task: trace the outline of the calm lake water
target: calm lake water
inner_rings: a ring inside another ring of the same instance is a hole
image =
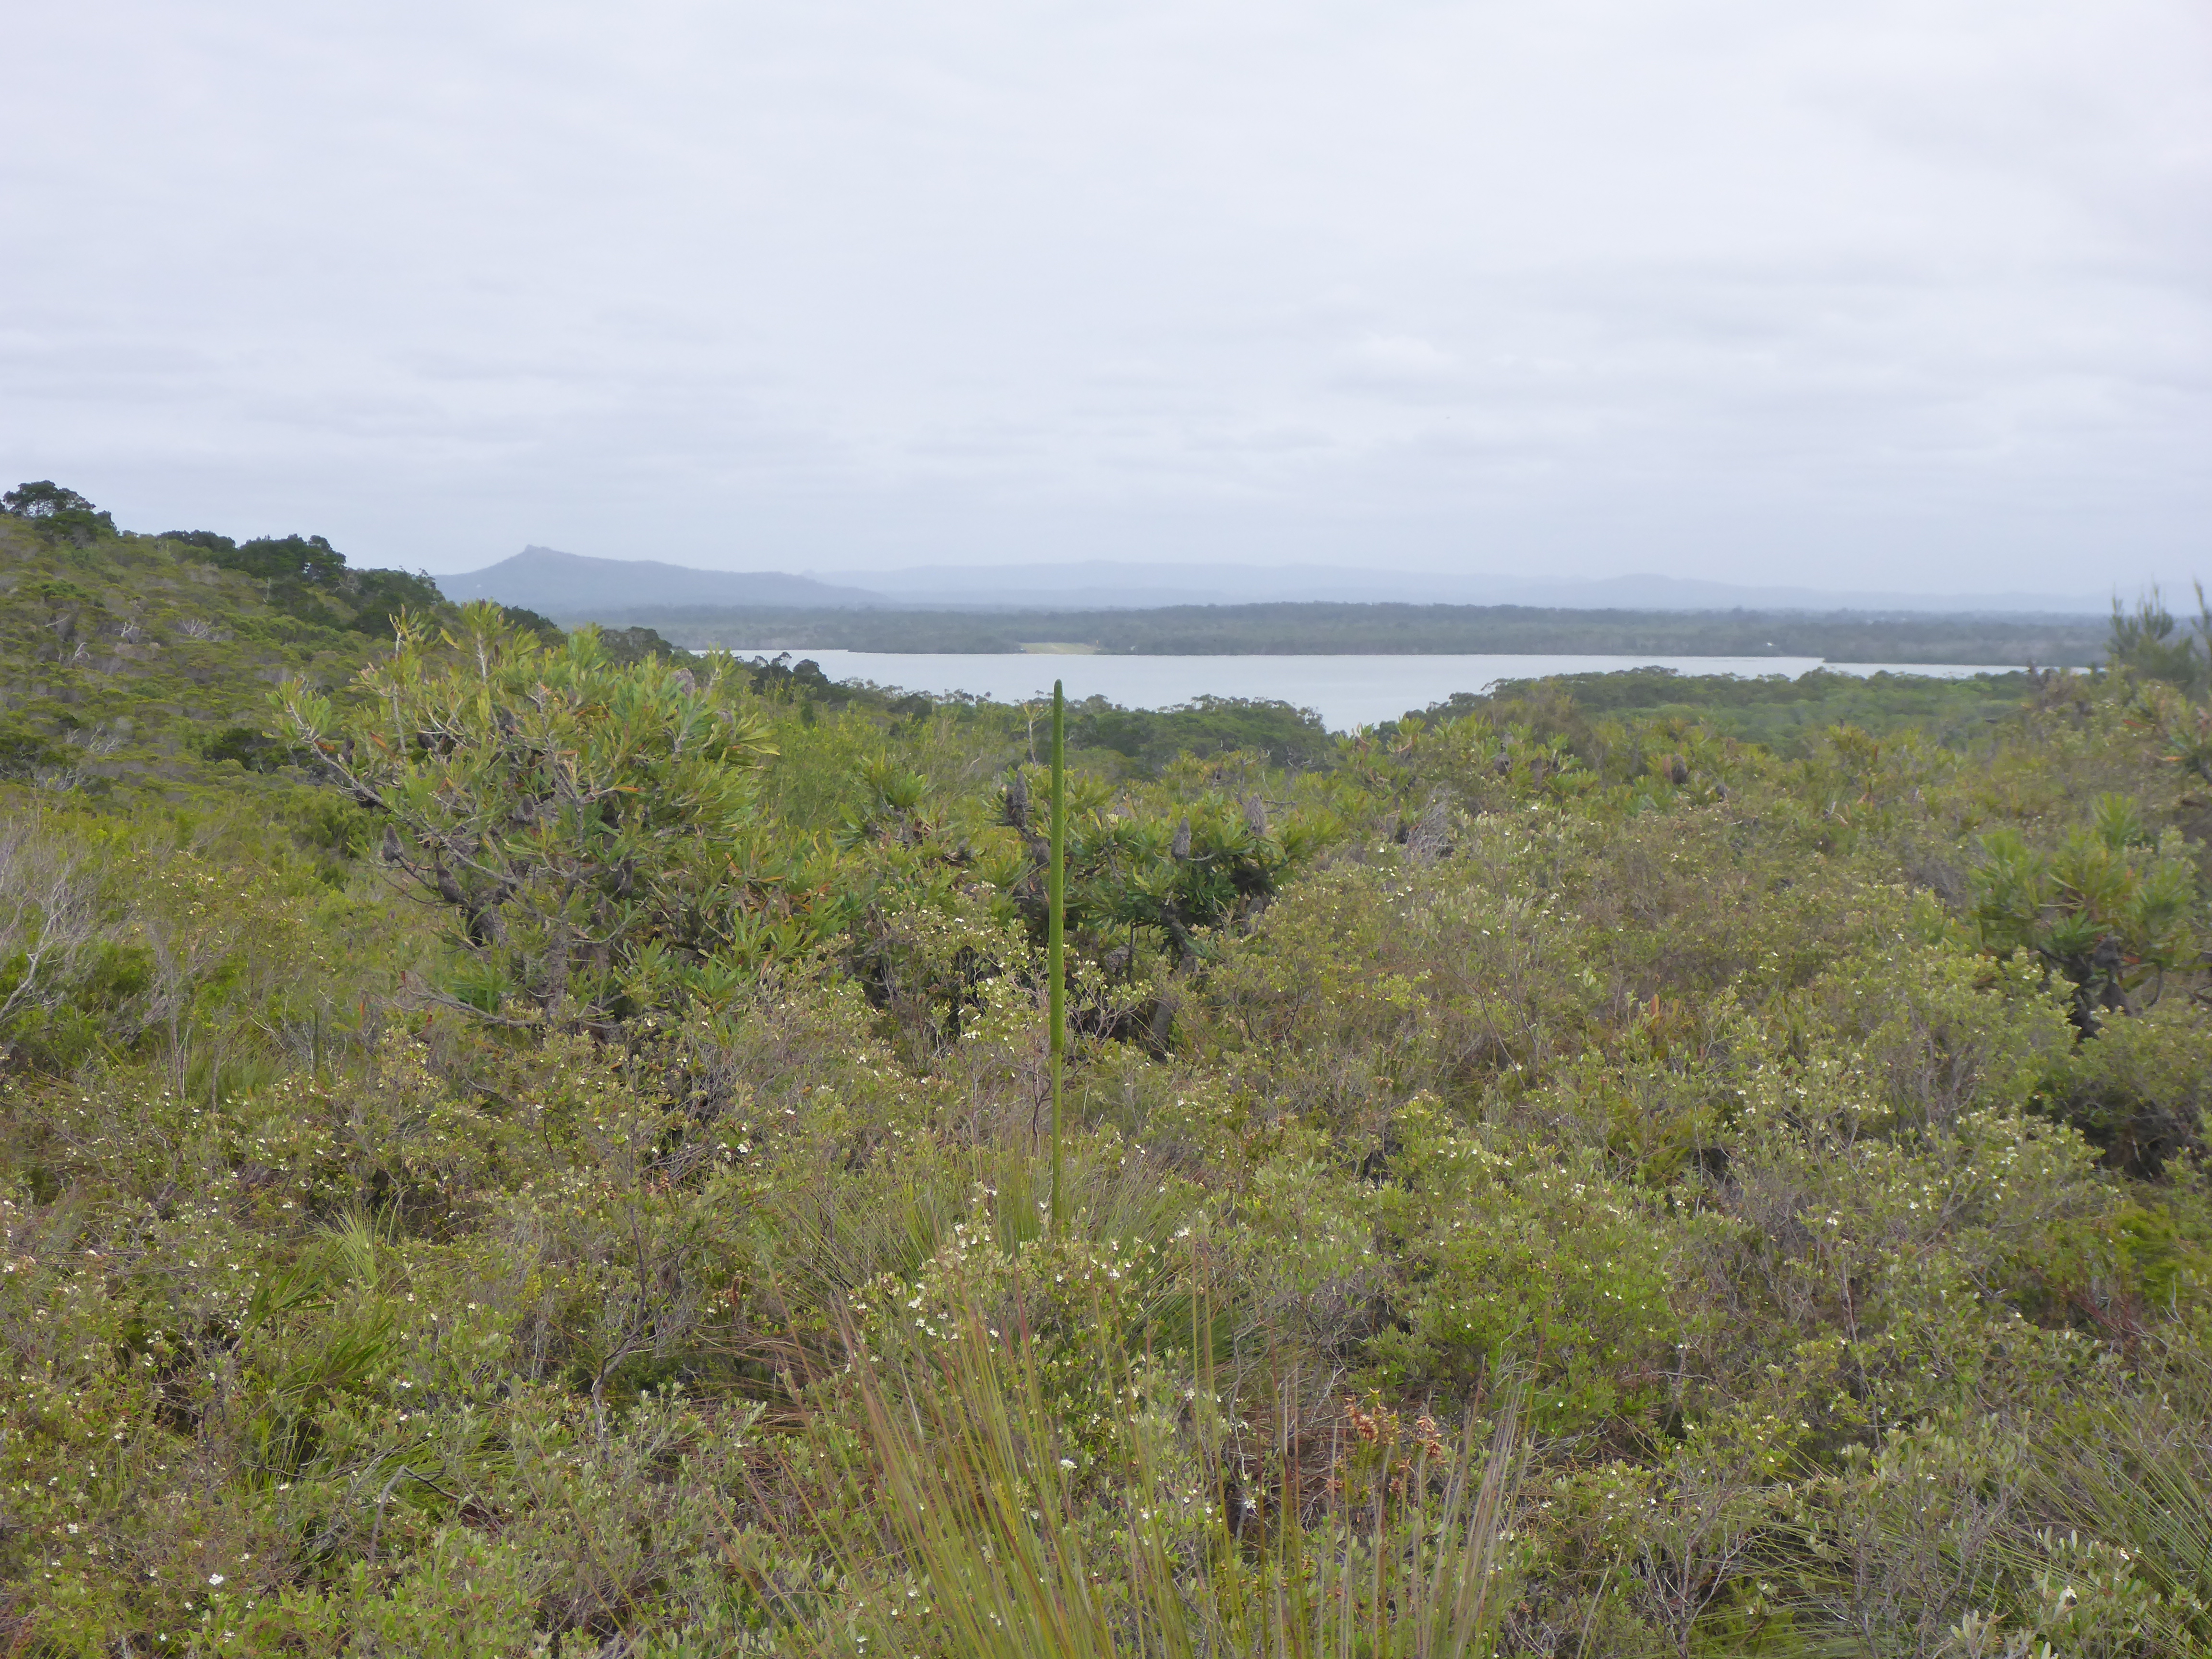
[[[959,691],[1006,702],[1048,696],[1057,677],[1072,701],[1098,694],[1127,708],[1171,707],[1205,695],[1279,700],[1316,710],[1333,731],[1387,720],[1443,700],[1456,691],[1480,692],[1501,679],[1654,666],[1671,667],[1685,674],[1799,675],[1817,666],[1853,675],[1889,672],[1954,678],[1986,672],[2008,672],[2013,665],[1823,664],[1819,659],[1782,657],[1645,657],[1626,655],[1096,655],[863,653],[828,649],[793,651],[792,659],[812,659],[834,680],[854,679],[939,696]]]

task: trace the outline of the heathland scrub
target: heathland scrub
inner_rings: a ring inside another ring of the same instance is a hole
[[[1285,708],[949,705],[440,605],[385,636],[272,611],[258,583],[163,544],[75,523],[12,526],[0,623],[9,692],[0,853],[0,1474],[5,1620],[27,1652],[730,1654],[2199,1654],[2212,1642],[2212,1410],[2202,1130],[2211,1062],[2204,894],[2212,713],[2171,628],[2109,673],[2025,678],[1968,720],[1909,683],[1859,688],[1854,718],[1751,737],[1729,686],[1532,684],[1334,738]]]

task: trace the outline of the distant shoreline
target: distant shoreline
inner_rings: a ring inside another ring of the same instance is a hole
[[[1596,611],[1547,608],[1304,602],[1230,606],[1172,606],[1148,610],[980,611],[655,606],[556,616],[565,625],[648,626],[678,646],[766,651],[843,650],[879,654],[1181,656],[1284,656],[1597,654],[1824,659],[1834,662],[1966,665],[2000,663],[2081,668],[2102,660],[2109,639],[2109,617],[1772,612]]]
[[[1981,714],[1989,701],[2011,707],[2033,689],[2021,667],[2002,665],[1825,663],[1805,658],[1607,656],[1547,653],[1170,656],[1156,653],[869,653],[818,647],[778,653],[732,646],[740,664],[766,656],[814,667],[801,683],[859,687],[882,696],[1032,705],[1061,681],[1072,704],[1158,711],[1215,702],[1309,710],[1322,729],[1340,733],[1493,695],[1499,686],[1547,684],[1590,708],[1618,708],[1625,698],[1656,708],[1695,702],[1759,706],[1770,711],[1759,720],[1793,723],[1817,716],[1850,720],[1869,696]]]

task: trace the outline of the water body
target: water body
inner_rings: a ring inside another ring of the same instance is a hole
[[[1810,658],[1509,654],[1426,655],[1141,655],[902,653],[826,650],[793,651],[793,659],[814,659],[828,677],[941,696],[961,692],[1009,703],[1049,697],[1054,679],[1060,679],[1071,701],[1099,695],[1127,708],[1166,708],[1206,695],[1282,701],[1316,710],[1332,731],[1393,720],[1462,691],[1480,693],[1500,680],[1651,666],[1668,667],[1686,674],[1796,677],[1815,667],[1857,675],[1887,672],[1950,678],[2011,671],[2016,665],[1825,663]]]

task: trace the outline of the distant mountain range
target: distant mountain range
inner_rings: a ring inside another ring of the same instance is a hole
[[[530,609],[562,620],[592,620],[603,613],[643,607],[708,605],[722,607],[873,607],[885,605],[883,596],[864,589],[780,573],[743,573],[707,570],[656,562],[588,557],[532,545],[515,556],[480,570],[435,578],[442,593],[457,603],[487,598]]]
[[[480,570],[437,578],[441,590],[454,600],[489,598],[572,623],[669,607],[915,610],[1140,609],[1174,605],[1316,601],[1542,606],[1588,610],[1839,611],[1896,614],[2097,616],[2109,608],[2108,597],[2008,592],[1935,595],[1741,586],[1646,574],[1586,580],[1288,566],[1079,562],[990,567],[927,567],[842,574],[836,581],[783,572],[721,572],[657,562],[593,558],[531,545],[521,553]]]

